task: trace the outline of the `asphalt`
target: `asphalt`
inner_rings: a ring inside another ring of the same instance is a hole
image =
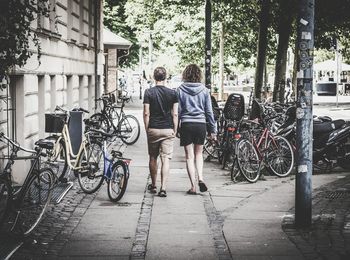
[[[148,193],[146,188],[149,181],[148,158],[145,132],[142,130],[139,142],[125,149],[124,155],[132,159],[130,167],[131,175],[126,193],[119,203],[111,203],[108,199],[106,185],[102,186],[98,193],[93,195],[84,195],[76,184],[59,206],[53,206],[48,215],[39,228],[10,259],[244,259],[350,259],[350,173],[337,168],[333,174],[325,173],[314,174],[312,178],[313,198],[313,217],[312,226],[307,229],[296,229],[294,225],[295,187],[295,175],[282,178],[266,175],[266,180],[251,184],[244,181],[233,183],[227,170],[222,170],[219,164],[214,161],[204,162],[204,178],[210,191],[193,196],[185,194],[190,185],[185,166],[184,152],[177,138],[167,189],[168,197],[162,198]],[[142,123],[141,101],[134,98],[134,103],[128,105],[128,112],[138,117]],[[344,117],[347,113],[344,107],[339,115]]]

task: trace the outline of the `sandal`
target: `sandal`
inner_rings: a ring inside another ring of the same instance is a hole
[[[194,191],[190,189],[186,192],[186,193],[190,195],[197,195],[196,191]]]
[[[206,192],[208,189],[206,185],[203,181],[199,181],[198,185],[199,183],[200,192]]]
[[[149,184],[147,189],[151,192],[150,193],[154,194],[157,193],[157,187],[152,185],[153,184]]]
[[[167,194],[165,190],[160,190],[158,194],[159,197],[167,197]]]

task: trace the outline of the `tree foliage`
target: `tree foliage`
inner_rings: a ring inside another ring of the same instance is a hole
[[[172,48],[179,56],[181,65],[192,62],[204,65],[204,14],[205,0],[122,0],[125,4],[125,23],[133,29],[139,42],[148,42],[149,33],[151,33],[155,53],[163,53]],[[224,27],[224,57],[226,73],[234,73],[238,67],[257,67],[257,53],[259,25],[259,14],[261,1],[231,0],[212,0],[212,58],[213,74],[218,70],[219,36],[219,24],[222,23]],[[266,62],[270,67],[275,66],[276,80],[283,83],[286,77],[285,73],[286,53],[288,46],[295,50],[296,30],[296,20],[299,1],[295,0],[271,0],[270,23],[266,36],[267,41]],[[323,0],[315,0],[315,49],[330,49],[332,37],[341,40],[343,56],[350,61],[350,17],[347,13],[350,8],[350,1],[346,0],[333,1]],[[281,101],[283,95],[284,87],[282,85],[279,95]]]
[[[125,6],[128,0],[104,0],[104,10],[103,8],[104,15],[104,24],[108,29],[126,39],[133,43],[130,49],[129,55],[121,58],[119,65],[123,67],[126,67],[137,63],[139,59],[139,48],[140,48],[137,37],[136,33],[136,28],[129,25],[124,21],[128,18],[125,12]]]
[[[5,76],[14,65],[23,66],[31,55],[32,56],[33,52],[30,48],[30,44],[31,40],[37,48],[38,55],[38,59],[40,59],[40,44],[36,30],[31,29],[32,22],[37,19],[38,15],[43,15],[48,16],[49,11],[48,0],[43,0],[39,1],[33,0],[19,0],[3,1],[0,2],[0,76]]]

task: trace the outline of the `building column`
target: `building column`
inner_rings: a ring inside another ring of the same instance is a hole
[[[73,107],[73,102],[74,104],[73,99],[73,76],[69,75],[67,76],[66,77],[67,93],[67,107],[68,109],[72,109]]]
[[[72,93],[73,91],[72,100],[72,107],[78,107],[79,105],[79,98],[80,94],[79,87],[80,86],[79,84],[80,80],[78,79],[81,78],[77,75],[73,75],[71,81],[72,79]]]
[[[56,75],[50,75],[50,96],[51,94],[50,99],[51,111],[54,111],[56,107],[57,103],[56,102],[56,91],[57,93],[56,84]]]
[[[88,109],[91,113],[94,109],[95,95],[95,94],[94,77],[95,76],[88,76]]]
[[[48,75],[38,76],[38,107],[39,127],[39,138],[44,138],[45,136],[45,114],[47,111],[47,107],[46,103],[50,102],[49,101],[46,97],[47,90],[50,89],[50,76]]]
[[[107,62],[108,66],[108,74],[106,75],[108,78],[107,82],[106,91],[108,93],[116,90],[118,85],[117,70],[117,50],[115,49],[108,49],[108,56]]]

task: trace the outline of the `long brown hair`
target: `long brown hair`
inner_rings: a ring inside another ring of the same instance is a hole
[[[202,74],[201,70],[198,65],[194,64],[190,64],[188,65],[187,65],[182,74],[182,78],[183,82],[201,82],[202,78]]]

